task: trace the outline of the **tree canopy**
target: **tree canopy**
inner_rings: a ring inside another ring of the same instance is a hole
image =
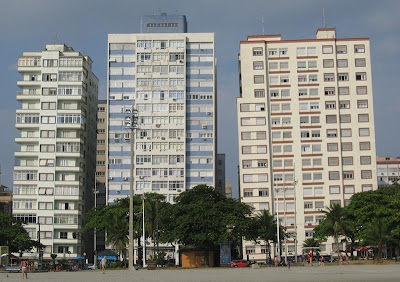
[[[177,197],[175,205],[171,206],[169,216],[169,230],[168,240],[174,239],[186,246],[207,249],[214,249],[219,243],[230,242],[244,235],[248,227],[248,218],[251,213],[251,207],[234,199],[228,199],[212,187],[205,185],[198,185],[192,189],[182,193]],[[164,236],[162,240],[166,241]]]
[[[40,244],[35,240],[31,240],[28,233],[24,228],[21,222],[15,219],[12,215],[8,213],[0,212],[0,246],[9,246],[9,252],[26,252],[30,251],[34,247],[38,247],[40,248],[44,246]]]

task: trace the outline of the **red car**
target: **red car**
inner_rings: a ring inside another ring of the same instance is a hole
[[[248,266],[248,262],[245,260],[235,260],[231,263],[231,267],[246,267]]]

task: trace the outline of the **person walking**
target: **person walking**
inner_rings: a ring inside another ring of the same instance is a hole
[[[278,267],[278,258],[276,255],[274,258],[274,267]]]
[[[22,260],[20,264],[20,269],[22,274],[22,278],[25,279],[25,278],[27,279],[28,266],[28,262],[26,260]]]
[[[106,268],[107,259],[104,255],[102,259],[101,258],[102,273],[105,274]]]

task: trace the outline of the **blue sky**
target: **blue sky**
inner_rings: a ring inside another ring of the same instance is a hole
[[[12,187],[13,152],[19,148],[13,142],[17,133],[14,127],[17,89],[16,80],[20,78],[17,69],[17,58],[25,51],[33,51],[42,50],[46,43],[58,42],[67,44],[76,50],[88,55],[94,60],[94,71],[100,81],[100,98],[105,98],[106,86],[107,33],[138,33],[140,16],[163,12],[170,14],[183,14],[188,17],[188,32],[215,32],[216,54],[218,61],[218,118],[219,138],[218,142],[219,152],[226,153],[227,178],[236,191],[237,185],[237,166],[238,158],[236,114],[236,98],[239,94],[238,85],[238,69],[237,58],[240,40],[246,40],[248,35],[261,34],[263,29],[262,20],[264,16],[264,30],[266,34],[282,34],[282,39],[315,38],[316,29],[322,27],[322,11],[324,6],[327,27],[336,27],[337,37],[370,37],[374,95],[374,101],[377,154],[382,155],[400,156],[398,142],[400,135],[400,124],[397,119],[400,112],[400,92],[396,84],[400,77],[400,18],[397,14],[400,10],[400,1],[392,0],[334,0],[284,0],[274,1],[248,0],[197,0],[149,0],[145,1],[119,0],[108,1],[102,0],[0,0],[0,41],[1,45],[0,60],[0,91],[2,99],[0,105],[0,163],[2,167],[2,184]]]

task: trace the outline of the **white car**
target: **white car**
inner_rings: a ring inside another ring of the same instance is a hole
[[[93,264],[88,264],[88,265],[87,269],[90,270],[95,270],[95,265]]]

